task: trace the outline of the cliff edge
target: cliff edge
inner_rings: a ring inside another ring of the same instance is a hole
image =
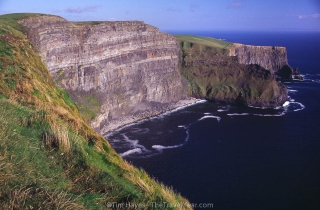
[[[282,105],[287,99],[287,89],[278,79],[278,73],[287,68],[292,69],[288,66],[286,49],[283,47],[253,46],[231,43],[211,38],[188,36],[181,35],[176,37],[179,42],[181,50],[180,57],[180,69],[181,73],[188,82],[188,94],[191,96],[219,102],[226,102],[240,105],[273,108]]]
[[[47,65],[49,71],[53,76],[58,85],[65,89],[76,102],[96,130],[104,133],[116,127],[117,122],[130,119],[131,122],[158,114],[176,107],[176,103],[186,98],[182,85],[178,67],[179,59],[179,47],[174,37],[160,32],[157,28],[139,21],[99,22],[91,22],[71,23],[60,17],[44,15],[21,20],[18,22],[28,29],[28,37],[38,50],[43,62]]]

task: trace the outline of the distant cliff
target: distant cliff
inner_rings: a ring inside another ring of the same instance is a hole
[[[189,84],[188,91],[189,95],[199,98],[222,102],[227,102],[240,105],[263,107],[274,107],[281,106],[287,99],[287,88],[279,81],[277,81],[277,73],[281,70],[289,67],[287,61],[286,49],[282,47],[268,47],[250,46],[230,43],[210,38],[187,36],[176,36],[181,48],[180,58],[181,62],[180,73],[185,77]]]
[[[187,97],[182,89],[181,77],[178,69],[179,55],[179,47],[174,37],[161,32],[156,28],[139,21],[97,22],[71,23],[60,17],[45,15],[22,20],[18,22],[28,28],[28,37],[38,50],[41,57],[58,84],[65,89],[78,104],[83,113],[88,115],[89,120],[93,120],[92,124],[96,130],[101,130],[112,122],[131,116],[135,120],[161,113],[175,106],[176,102]]]
[[[287,56],[287,52],[285,47],[273,46],[258,46],[246,45],[235,43],[234,42],[229,50],[229,56],[236,56],[240,64],[257,64],[262,67],[268,70],[284,79],[291,79],[292,75],[292,70],[288,63]]]

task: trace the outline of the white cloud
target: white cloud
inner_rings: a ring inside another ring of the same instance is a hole
[[[315,14],[311,16],[313,17],[311,18],[320,18],[320,14]]]
[[[310,18],[316,19],[320,19],[320,14],[305,15],[299,14],[301,15],[293,14],[289,14],[286,16],[290,16],[297,17],[299,19],[312,19]]]

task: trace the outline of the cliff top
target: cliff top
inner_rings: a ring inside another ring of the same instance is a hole
[[[57,22],[68,24],[72,27],[78,27],[87,26],[92,27],[102,25],[100,26],[109,25],[114,25],[119,26],[123,28],[130,26],[140,26],[145,28],[145,30],[151,31],[158,30],[158,28],[145,23],[142,21],[135,20],[129,21],[69,21],[62,17],[54,15],[47,14],[33,13],[15,13],[11,14],[0,15],[0,22],[4,24],[12,27],[15,29],[24,33],[28,30],[19,23],[30,21],[33,23],[29,27],[39,27],[39,25]]]
[[[220,49],[224,49],[228,48],[231,43],[232,45],[232,43],[217,39],[209,37],[205,37],[188,35],[174,35],[175,38],[176,36],[177,41],[181,42],[182,41],[184,42],[195,43],[203,45]]]

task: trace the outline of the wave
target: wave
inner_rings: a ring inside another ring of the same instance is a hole
[[[186,137],[184,142],[180,144],[171,146],[155,145],[152,146],[152,148],[157,150],[158,152],[163,153],[161,152],[165,149],[172,149],[184,146],[188,141],[189,139],[189,129],[190,125],[195,124],[193,123],[188,126],[184,126],[184,127],[186,130]]]
[[[281,106],[285,107],[290,105],[290,101],[287,101]]]
[[[170,110],[158,115],[148,118],[143,119],[127,124],[116,129],[109,133],[105,134],[105,138],[106,136],[107,138],[114,135],[115,134],[121,132],[121,130],[126,129],[124,128],[130,127],[134,125],[138,125],[150,120],[159,119],[160,119],[173,113],[184,109],[188,107],[193,106],[198,104],[207,102],[207,100],[198,100],[194,102],[184,105],[181,106],[174,109]]]
[[[138,154],[136,153],[141,154],[142,153],[142,149],[140,148],[136,148],[131,150],[130,150],[123,153],[119,154],[121,157],[125,157],[133,154]]]
[[[212,118],[217,119],[218,123],[221,119],[222,118],[217,116],[213,116],[209,115],[211,116],[206,116],[202,117],[197,121],[200,121],[206,119]]]
[[[294,110],[292,111],[299,111],[305,109],[305,107],[302,103],[296,102],[290,102],[296,104],[297,104],[301,106],[302,107]]]
[[[216,111],[221,112],[229,111],[230,110],[219,109]]]
[[[134,128],[130,130],[130,133],[132,133],[145,134],[149,132],[149,128]]]
[[[226,115],[230,116],[239,116],[250,115],[250,113],[233,113],[229,114]]]
[[[183,146],[185,144],[179,144],[181,145],[167,146],[157,145],[153,145],[152,148],[159,150],[167,149],[171,149]]]
[[[271,117],[276,116],[281,116],[285,115],[285,112],[282,112],[278,114],[254,114],[254,116],[259,116],[268,117],[273,116]]]

